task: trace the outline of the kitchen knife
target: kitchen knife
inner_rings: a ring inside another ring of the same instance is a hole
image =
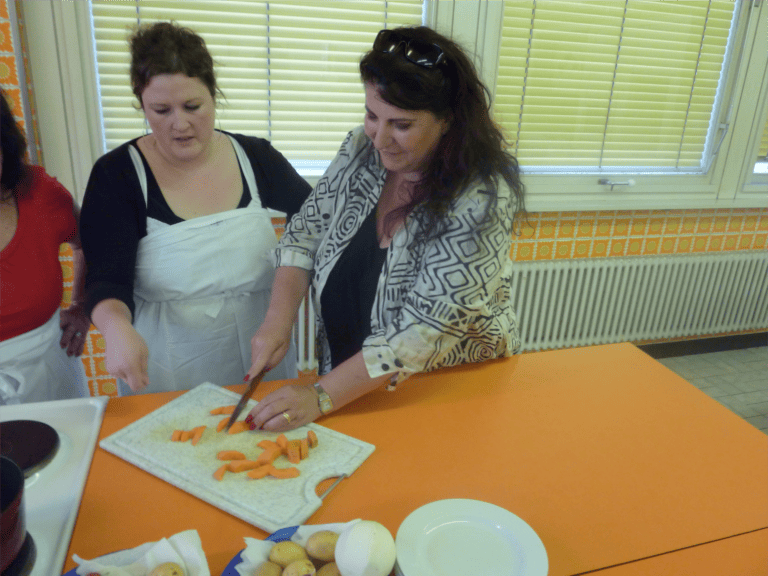
[[[254,393],[257,386],[267,372],[265,367],[261,372],[256,375],[250,382],[245,392],[242,396],[225,427],[225,431],[229,431],[231,425],[235,422]]]

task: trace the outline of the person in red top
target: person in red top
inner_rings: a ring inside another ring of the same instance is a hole
[[[0,91],[0,405],[88,396],[88,390],[84,367],[80,358],[90,323],[81,303],[85,268],[78,232],[79,208],[66,188],[39,166],[30,166],[25,163],[26,141],[12,114],[4,92]],[[74,281],[71,306],[65,310],[59,309],[63,293],[62,269],[59,260],[59,248],[62,243],[70,243],[74,256]]]

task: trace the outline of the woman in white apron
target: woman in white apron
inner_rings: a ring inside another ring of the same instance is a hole
[[[152,133],[122,145],[99,159],[93,168],[84,199],[81,232],[88,268],[86,303],[94,323],[106,340],[106,369],[117,378],[120,394],[190,389],[204,382],[226,385],[241,383],[251,364],[250,340],[263,320],[269,303],[274,268],[269,256],[277,244],[269,208],[295,214],[311,188],[270,144],[262,139],[214,131],[216,86],[212,60],[202,39],[192,31],[172,23],[162,22],[139,29],[131,38],[131,81]],[[293,346],[283,362],[269,370],[269,380],[296,377],[296,355]]]
[[[253,198],[247,207],[214,214],[171,225],[148,218],[146,236],[139,241],[134,292],[136,304],[134,327],[145,339],[149,348],[148,375],[153,391],[185,390],[204,381],[226,386],[239,383],[250,366],[250,339],[259,327],[268,307],[274,270],[269,254],[276,246],[277,240],[268,210],[260,205],[254,174],[242,148],[234,138],[230,137]],[[284,361],[270,371],[270,379],[285,379],[297,377],[293,347]],[[145,202],[147,198],[146,174],[139,153],[131,146],[132,159],[139,175]],[[125,383],[120,381],[121,395],[130,392]]]

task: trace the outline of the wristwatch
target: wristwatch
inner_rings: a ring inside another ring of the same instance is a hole
[[[319,408],[322,414],[326,414],[333,410],[333,404],[330,397],[321,386],[319,383],[315,382],[314,387],[317,392],[318,396],[318,400]]]

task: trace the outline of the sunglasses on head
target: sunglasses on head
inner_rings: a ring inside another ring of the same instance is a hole
[[[373,46],[374,50],[394,54],[403,46],[402,54],[405,59],[419,66],[429,69],[436,67],[444,60],[445,56],[441,47],[436,44],[431,43],[418,39],[408,37],[398,32],[386,29],[379,32],[374,42]]]

